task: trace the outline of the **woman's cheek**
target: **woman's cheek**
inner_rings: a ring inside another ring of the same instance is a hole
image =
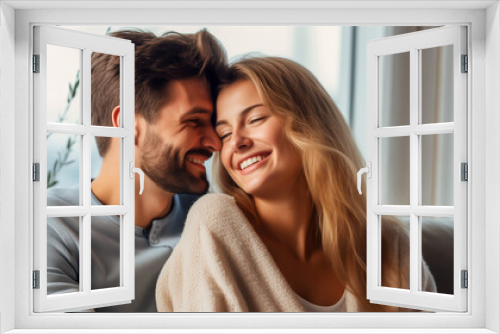
[[[221,151],[222,155],[221,153],[222,163],[223,165],[227,172],[228,170],[228,173],[231,169],[230,162],[230,156],[229,158],[227,152]]]

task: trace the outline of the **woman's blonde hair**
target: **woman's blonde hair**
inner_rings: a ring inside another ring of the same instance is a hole
[[[248,80],[254,85],[263,103],[270,111],[284,122],[284,132],[301,157],[304,173],[313,203],[314,214],[317,218],[322,247],[338,278],[356,297],[363,311],[385,311],[393,309],[383,306],[369,303],[366,298],[366,197],[357,193],[356,182],[356,172],[365,165],[348,126],[333,100],[319,82],[307,69],[288,59],[276,57],[253,57],[241,60],[230,67],[228,78],[221,88],[241,80]],[[214,178],[222,191],[234,197],[238,205],[249,219],[259,221],[252,197],[239,188],[216,157],[214,161]],[[398,283],[392,282],[383,286],[393,286]],[[386,270],[383,275],[389,274],[390,270]],[[393,270],[392,276],[396,275],[397,270]]]

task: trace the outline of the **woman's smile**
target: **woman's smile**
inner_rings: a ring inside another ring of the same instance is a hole
[[[263,166],[267,163],[271,153],[263,153],[265,154],[261,154],[253,155],[252,157],[244,159],[243,162],[239,163],[238,168],[239,172],[241,175],[245,175],[249,174]]]

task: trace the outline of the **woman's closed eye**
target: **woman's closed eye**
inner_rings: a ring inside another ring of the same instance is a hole
[[[253,118],[249,120],[250,125],[251,124],[255,124],[260,122],[266,119],[268,117],[266,116],[260,116]]]
[[[220,135],[219,134],[219,138],[223,141],[225,139],[230,137],[231,133],[232,132],[228,132],[224,133]]]

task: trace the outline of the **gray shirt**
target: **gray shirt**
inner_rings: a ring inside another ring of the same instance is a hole
[[[163,218],[153,220],[149,231],[139,227],[135,226],[135,298],[133,303],[94,309],[98,312],[156,312],[155,295],[156,281],[160,271],[180,238],[190,206],[201,196],[197,195],[174,195],[171,211]],[[48,218],[47,233],[48,242],[47,249],[47,294],[55,294],[79,291],[79,217],[74,217],[64,218]],[[116,216],[93,216],[91,223],[91,286],[93,290],[111,287],[118,287],[120,283],[120,218]],[[58,206],[79,205],[79,189],[73,188],[61,189],[48,189],[48,206]],[[92,193],[91,205],[102,205]]]

